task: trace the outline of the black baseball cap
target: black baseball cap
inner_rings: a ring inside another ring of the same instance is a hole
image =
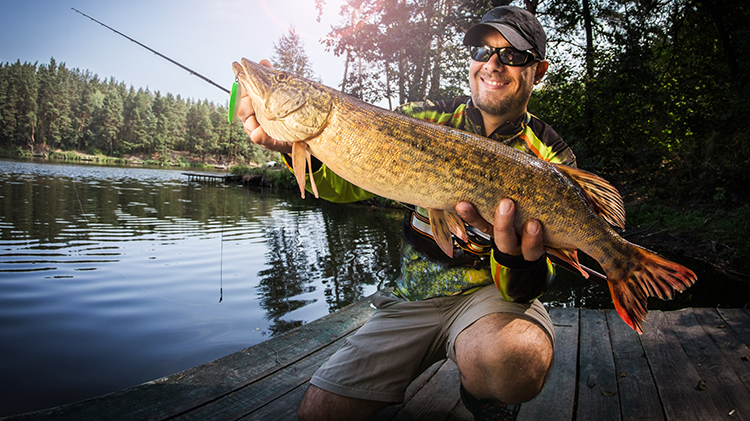
[[[539,59],[544,60],[546,56],[546,35],[541,25],[534,15],[525,9],[513,6],[501,6],[493,9],[482,17],[480,23],[473,25],[465,34],[463,44],[469,46],[478,44],[482,29],[489,27],[493,28],[500,32],[507,41],[515,48],[519,50],[535,50],[539,55]]]

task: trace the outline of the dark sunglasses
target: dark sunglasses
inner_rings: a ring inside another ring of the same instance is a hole
[[[492,47],[485,45],[474,45],[469,47],[470,56],[473,60],[481,62],[486,62],[490,60],[493,54],[497,54],[500,61],[504,65],[517,67],[519,66],[523,66],[535,60],[539,60],[534,54],[529,51],[521,51],[511,47]]]

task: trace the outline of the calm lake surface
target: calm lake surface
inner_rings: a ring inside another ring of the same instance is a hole
[[[299,193],[191,183],[177,170],[108,167],[0,160],[0,417],[68,403],[140,384],[235,352],[323,316],[372,293],[398,277],[401,212],[299,198]],[[682,261],[700,275],[698,284],[669,304],[651,300],[648,307],[669,309],[690,306],[715,306],[738,307],[750,301],[750,286],[721,278],[702,264]],[[611,308],[608,290],[562,271],[543,301],[553,306]]]

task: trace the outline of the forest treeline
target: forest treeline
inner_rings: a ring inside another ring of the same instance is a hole
[[[750,143],[748,138],[750,117],[750,4],[745,0],[516,0],[512,4],[527,8],[537,16],[547,31],[550,69],[532,97],[529,110],[551,124],[576,152],[580,166],[643,194],[668,196],[686,200],[698,199],[723,205],[747,203],[750,180]],[[183,149],[201,157],[235,154],[256,161],[261,148],[252,146],[239,124],[226,124],[226,107],[131,87],[112,79],[102,80],[88,72],[69,68],[52,60],[47,64],[7,63],[0,65],[0,148],[28,148],[31,142],[65,150],[73,149],[115,155],[137,153],[165,155]],[[437,100],[468,92],[467,73],[469,58],[462,44],[463,32],[494,6],[508,2],[484,0],[346,0],[342,7],[330,10],[325,0],[315,0],[319,13],[339,13],[340,21],[321,42],[331,53],[344,59],[345,67],[338,89],[363,100],[392,108],[406,101]],[[275,45],[274,65],[313,77],[315,65],[308,60],[298,35],[292,30]]]
[[[67,68],[64,63],[57,63],[53,58],[46,64],[14,62],[0,64],[0,147],[11,152],[21,149],[27,151],[35,146],[51,150],[74,150],[111,156],[138,154],[168,162],[174,161],[171,151],[188,151],[204,160],[208,157],[227,162],[230,157],[254,161],[262,161],[261,148],[251,146],[240,124],[227,124],[227,108],[205,100],[199,101],[140,88],[136,89],[112,78],[104,80],[88,71]]]

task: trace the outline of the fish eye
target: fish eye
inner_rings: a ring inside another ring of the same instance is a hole
[[[288,78],[288,77],[287,73],[283,72],[279,72],[276,76],[276,80],[279,82],[283,82],[287,80]]]

